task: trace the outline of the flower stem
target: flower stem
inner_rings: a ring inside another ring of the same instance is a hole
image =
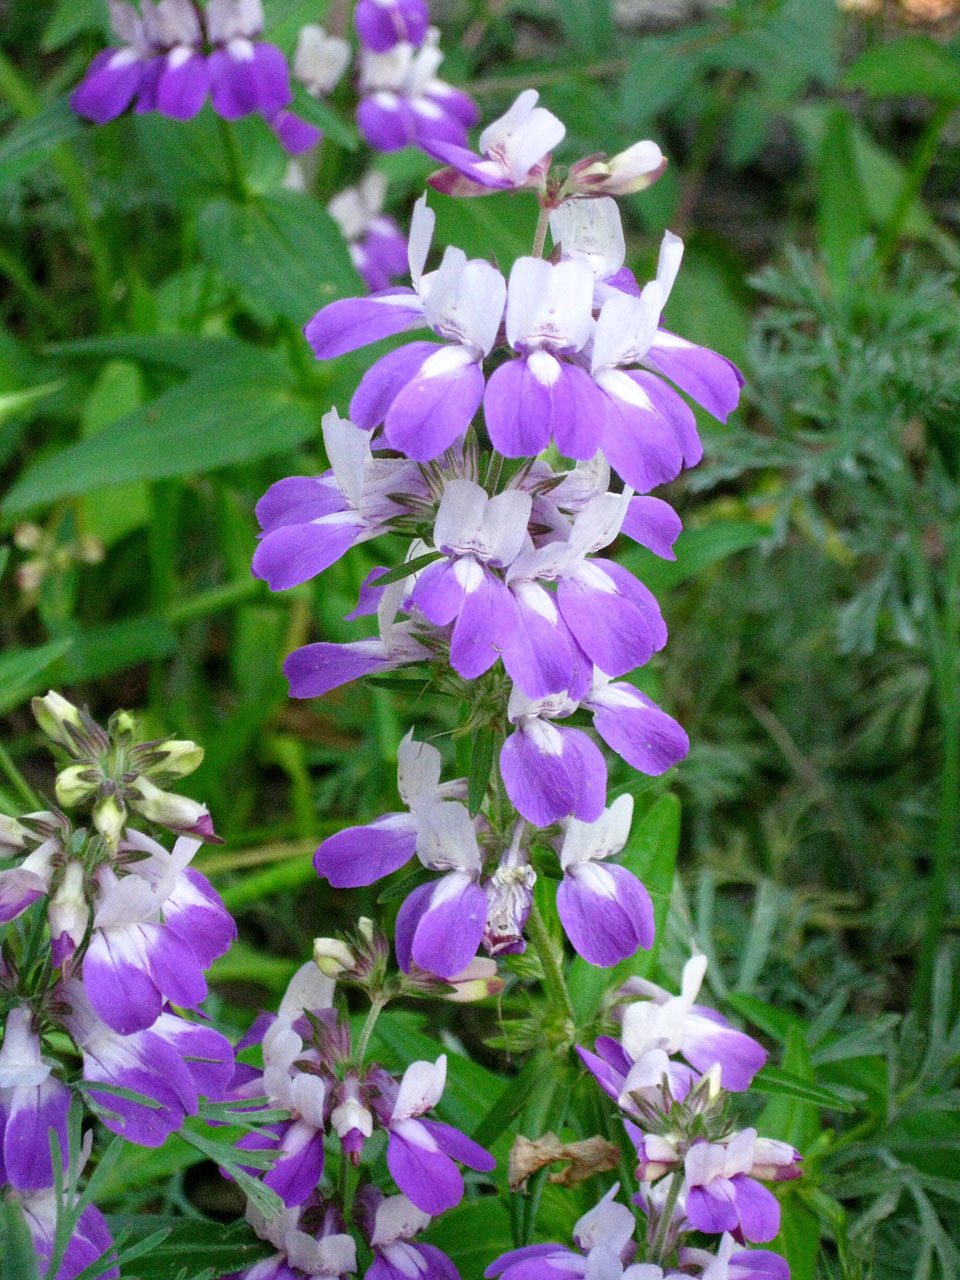
[[[670,1187],[658,1223],[653,1243],[648,1254],[648,1261],[662,1265],[666,1252],[666,1248],[669,1237],[675,1209],[678,1202],[684,1179],[679,1170],[675,1170],[670,1176]]]
[[[0,768],[7,776],[14,788],[20,795],[28,806],[33,810],[41,807],[39,799],[13,760],[4,746],[0,743]]]
[[[358,1041],[354,1055],[354,1064],[358,1069],[362,1066],[367,1048],[373,1031],[380,1014],[388,1001],[381,999],[373,999]]]
[[[218,115],[217,119],[224,155],[229,177],[229,184],[234,197],[241,203],[247,203],[249,192],[236,137],[230,124]]]
[[[543,256],[546,234],[549,223],[549,219],[551,211],[549,207],[541,206],[539,213],[538,220],[535,232],[532,256],[539,258]]]
[[[576,1019],[561,966],[556,957],[540,910],[534,900],[531,906],[526,928],[527,933],[540,959],[544,977],[544,987],[551,1006],[564,1025],[565,1039],[570,1039],[575,1031]]]

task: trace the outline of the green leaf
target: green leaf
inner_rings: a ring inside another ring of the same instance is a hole
[[[104,33],[109,29],[109,18],[106,3],[102,0],[60,0],[44,31],[41,46],[45,52],[53,52],[72,41],[79,33],[89,30]]]
[[[8,418],[21,412],[36,402],[61,389],[64,385],[63,381],[57,381],[16,391],[0,393],[0,426]]]
[[[827,265],[835,283],[847,282],[852,251],[865,234],[868,224],[866,201],[855,157],[852,125],[849,113],[842,106],[834,106],[828,112],[818,161],[819,177],[817,211],[819,235]]]
[[[176,650],[177,643],[176,632],[165,618],[150,615],[120,620],[87,630],[79,630],[72,636],[72,645],[61,670],[62,680],[67,683],[79,683],[109,675],[144,661],[167,657]]]
[[[610,41],[613,33],[611,0],[554,0],[556,16],[569,42],[578,52],[593,55],[600,54]]]
[[[19,1203],[14,1199],[0,1200],[0,1280],[38,1280],[37,1258],[29,1228]]]
[[[71,110],[66,98],[61,98],[13,126],[0,145],[0,186],[21,178],[39,165],[57,145],[80,134],[86,127],[80,118]]]
[[[791,1189],[783,1197],[781,1204],[781,1222],[779,1234],[769,1247],[786,1258],[790,1268],[791,1280],[814,1280],[820,1239],[819,1222],[818,1216],[807,1207],[795,1190]]]
[[[719,520],[702,529],[684,530],[675,543],[676,561],[664,561],[642,547],[631,547],[617,558],[635,574],[658,596],[685,581],[697,576],[715,564],[758,544],[770,532],[765,525],[751,521],[735,520]]]
[[[728,994],[726,998],[728,1004],[744,1018],[753,1023],[769,1036],[781,1043],[785,1043],[794,1028],[802,1030],[803,1024],[799,1018],[756,997],[740,992],[733,991]]]
[[[578,1022],[584,1023],[593,1016],[605,991],[614,989],[629,977],[635,975],[648,976],[653,970],[664,930],[672,891],[680,831],[680,803],[676,795],[668,794],[659,798],[645,813],[635,816],[632,833],[621,859],[624,866],[640,879],[649,892],[654,905],[655,933],[653,947],[648,951],[640,950],[609,970],[590,965],[579,955],[570,967],[567,984]]]
[[[382,587],[401,580],[418,571],[442,557],[442,552],[433,551],[424,554],[410,561],[405,562],[382,574],[371,581],[369,585]]]
[[[112,487],[90,494],[80,502],[77,518],[83,532],[95,536],[106,546],[110,546],[133,529],[145,524],[149,517],[149,499],[147,487],[142,481],[129,485]],[[85,404],[81,421],[81,430],[84,437],[92,437],[124,414],[134,411],[144,400],[143,376],[139,366],[132,362],[110,361],[100,370]]]
[[[493,763],[496,736],[489,724],[479,728],[474,736],[468,785],[468,806],[471,817],[475,817],[480,811],[485,797]]]
[[[293,111],[321,129],[325,138],[350,151],[356,151],[359,146],[359,136],[355,127],[349,122],[343,119],[328,102],[312,97],[300,83],[294,82],[294,99],[291,107]]]
[[[108,485],[203,472],[288,450],[314,434],[317,425],[312,411],[280,385],[265,380],[261,368],[248,371],[229,366],[209,368],[112,423],[92,439],[84,440],[34,463],[11,489],[3,511],[8,516],[38,505],[47,505],[62,497],[79,495]]]
[[[73,642],[71,638],[62,638],[31,649],[12,650],[0,656],[0,714],[4,714],[24,701],[45,682],[40,678],[46,670],[66,653]]]
[[[849,1099],[832,1089],[816,1084],[792,1071],[777,1067],[765,1066],[755,1075],[752,1087],[761,1093],[791,1098],[804,1104],[852,1113],[856,1109]]]
[[[471,1135],[481,1146],[488,1146],[495,1142],[525,1106],[530,1095],[545,1071],[551,1071],[551,1056],[547,1049],[529,1058],[517,1076],[510,1080],[506,1087]]]
[[[495,1258],[512,1247],[509,1211],[499,1198],[484,1197],[476,1201],[463,1203],[434,1220],[423,1239],[446,1252],[463,1277],[480,1277]],[[521,1200],[520,1195],[511,1198]]]
[[[165,1233],[164,1238],[139,1260],[136,1273],[139,1280],[169,1280],[181,1269],[186,1269],[191,1277],[204,1267],[212,1267],[216,1275],[244,1270],[255,1262],[275,1252],[274,1246],[257,1238],[246,1223],[223,1224],[189,1218],[150,1214],[134,1215],[117,1214],[107,1217],[108,1225],[116,1238],[123,1231],[125,1244],[134,1244],[147,1240],[161,1229]]]
[[[362,293],[362,284],[352,264],[343,237],[332,217],[311,197],[301,192],[281,191],[241,206],[228,200],[214,200],[203,209],[199,222],[199,238],[204,253],[239,290],[244,302],[254,315],[269,320],[282,316],[301,328],[319,308],[339,297]]]
[[[861,89],[874,96],[912,96],[921,95],[949,102],[960,101],[960,58],[926,34],[907,35],[883,45],[868,48],[847,70],[844,80],[845,88]]]
[[[120,334],[98,336],[51,344],[44,349],[46,354],[67,358],[128,359],[150,364],[166,365],[190,373],[231,362],[250,372],[255,368],[262,369],[264,376],[279,378],[280,366],[271,353],[260,347],[231,338],[186,334]]]

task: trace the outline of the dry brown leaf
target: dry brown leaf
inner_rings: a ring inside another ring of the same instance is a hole
[[[595,1174],[615,1169],[621,1156],[619,1148],[598,1135],[587,1139],[564,1144],[552,1131],[534,1140],[518,1134],[510,1153],[508,1170],[510,1189],[515,1191],[531,1175],[547,1165],[560,1161],[566,1162],[566,1167],[549,1175],[549,1181],[569,1187]]]

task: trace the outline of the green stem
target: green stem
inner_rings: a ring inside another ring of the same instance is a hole
[[[881,263],[885,268],[889,265],[897,246],[905,222],[914,203],[921,191],[934,161],[940,137],[947,122],[955,107],[956,103],[941,103],[934,110],[914,151],[901,190],[880,240],[878,255]]]
[[[229,122],[218,115],[217,119],[223,150],[228,172],[230,189],[237,200],[241,203],[246,203],[249,197],[249,191],[240,153],[235,134]]]
[[[164,615],[172,624],[180,624],[204,615],[222,610],[262,592],[261,582],[257,579],[250,577],[210,588],[197,593],[185,599],[171,601],[164,610]]]
[[[653,1243],[649,1251],[647,1260],[657,1264],[662,1265],[676,1206],[684,1180],[678,1168],[670,1176],[670,1187],[659,1220]]]
[[[353,1058],[354,1065],[359,1069],[363,1064],[368,1044],[380,1014],[387,1003],[385,999],[380,998],[373,1000],[357,1043]]]
[[[576,1025],[576,1018],[567,988],[562,969],[556,957],[540,910],[534,900],[531,906],[526,928],[528,936],[538,954],[544,974],[544,986],[550,1004],[555,1012],[573,1030]]]
[[[542,257],[551,209],[545,206],[541,206],[536,227],[532,255],[537,258]]]
[[[40,809],[39,799],[16,765],[4,746],[0,742],[0,767],[7,776],[13,786],[31,810]]]

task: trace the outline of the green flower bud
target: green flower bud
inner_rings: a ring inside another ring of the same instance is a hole
[[[196,835],[207,840],[214,838],[212,823],[206,806],[186,797],[162,790],[144,776],[140,776],[125,789],[125,798],[130,806],[149,820],[173,830]]]
[[[345,943],[335,938],[318,938],[314,940],[313,957],[318,967],[326,976],[336,979],[343,973],[354,969],[358,959]]]
[[[195,771],[203,761],[204,749],[192,741],[171,739],[158,746],[152,754],[155,759],[142,770],[149,776],[183,777]]]
[[[97,790],[103,780],[100,771],[87,765],[73,765],[59,772],[56,779],[55,789],[58,802],[65,808],[70,808],[80,804],[90,798]]]
[[[49,691],[45,697],[32,699],[31,705],[34,716],[43,732],[56,743],[75,753],[75,741],[65,726],[70,725],[79,730],[83,729],[81,714],[78,708],[54,691]]]
[[[111,790],[108,794],[102,796],[95,804],[92,811],[93,823],[111,849],[116,849],[128,816],[126,807],[115,791]]]

